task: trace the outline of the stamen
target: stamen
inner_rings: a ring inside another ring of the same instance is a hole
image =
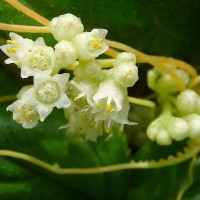
[[[17,41],[15,40],[7,40],[7,44],[16,44]]]
[[[105,110],[108,111],[112,108],[112,105],[110,104],[106,104]]]

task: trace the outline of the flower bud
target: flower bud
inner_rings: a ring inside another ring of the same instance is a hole
[[[55,45],[55,50],[56,62],[57,66],[63,68],[61,67],[65,67],[75,62],[77,58],[76,50],[75,49],[71,42],[63,40],[61,41]]]
[[[50,31],[53,35],[57,41],[66,40],[70,40],[74,38],[75,36],[76,35],[83,32],[84,28],[82,22],[81,24],[81,20],[77,17],[69,13],[67,14],[61,15],[52,19],[49,25]]]
[[[73,71],[75,76],[79,78],[85,79],[88,78],[100,78],[101,72],[101,68],[102,70],[100,62],[96,60],[87,60],[85,61],[80,61],[79,65],[75,67],[74,71]]]
[[[195,113],[199,113],[200,109],[200,99],[198,94],[192,90],[186,89],[188,90],[186,90],[182,92],[177,96],[176,105],[177,108],[180,113],[184,115]]]
[[[138,69],[136,65],[135,66],[136,59],[134,55],[130,53],[120,53],[117,57],[115,63],[115,65],[113,69],[114,78],[116,82],[117,82],[124,87],[129,87],[133,86],[138,79]]]
[[[196,114],[193,114],[189,115],[184,118],[186,121],[189,127],[189,131],[188,131],[190,139],[191,138],[200,138],[200,115]]]

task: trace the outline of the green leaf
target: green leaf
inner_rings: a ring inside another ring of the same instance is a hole
[[[65,137],[64,130],[57,130],[60,126],[65,124],[63,113],[55,110],[53,115],[48,118],[45,122],[41,124],[36,128],[29,130],[25,130],[18,125],[12,119],[11,113],[5,111],[7,104],[2,104],[0,107],[0,139],[0,149],[8,149],[29,154],[38,158],[52,164],[58,164],[62,167],[93,167],[128,162],[130,158],[127,148],[125,138],[117,135],[108,141],[105,141],[105,138],[101,138],[97,143],[89,143],[91,142],[77,144],[71,139]],[[42,195],[45,199],[49,197],[49,188],[54,188],[51,192],[53,196],[57,195],[63,197],[59,199],[68,199],[69,193],[74,197],[69,199],[80,199],[76,197],[81,194],[84,198],[100,199],[109,198],[120,199],[125,191],[128,180],[129,174],[130,173],[121,171],[107,174],[85,175],[57,175],[26,162],[15,159],[7,158],[0,158],[0,167],[0,196],[3,199],[8,198],[12,199],[14,193],[21,199],[26,199],[27,195],[34,196],[29,199],[35,199],[36,193],[38,196]],[[35,187],[42,184],[37,189]],[[74,196],[74,191],[77,195]],[[10,192],[8,194],[8,187]]]

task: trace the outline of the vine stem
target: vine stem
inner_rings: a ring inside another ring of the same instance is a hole
[[[200,76],[197,76],[196,78],[192,80],[192,81],[189,85],[188,87],[190,88],[194,88],[196,86],[200,83]]]
[[[158,168],[165,167],[177,164],[187,160],[191,158],[197,154],[200,150],[200,147],[193,147],[193,148],[189,150],[188,149],[186,153],[181,153],[176,157],[168,156],[170,157],[166,160],[154,161],[140,161],[138,162],[132,161],[128,163],[124,163],[120,164],[105,166],[101,167],[83,168],[60,168],[58,164],[56,164],[52,165],[39,159],[38,159],[27,154],[22,153],[9,150],[0,150],[0,156],[16,158],[19,159],[24,160],[31,163],[57,174],[91,174],[104,173],[122,170],[133,169],[145,169]]]
[[[136,55],[137,59],[139,60],[138,62],[150,63],[151,64],[155,67],[163,71],[171,76],[176,81],[179,86],[179,87],[182,92],[185,88],[185,85],[183,81],[179,76],[164,65],[163,63],[156,59],[158,57],[154,56],[149,56],[127,45],[114,41],[106,40],[107,44],[112,47],[115,48],[120,49],[125,51],[130,52]],[[189,69],[188,67],[188,71],[190,71]]]
[[[0,23],[0,30],[9,31],[19,32],[30,33],[49,33],[49,28],[47,27],[32,26],[18,25],[15,24],[15,25],[12,24]]]
[[[188,179],[185,185],[183,185],[183,186],[179,192],[178,193],[176,200],[182,200],[183,197],[186,191],[189,189],[193,182],[193,170],[196,163],[197,156],[194,156],[191,160],[188,170]]]
[[[22,12],[26,15],[30,17],[40,23],[46,26],[48,26],[50,21],[37,13],[33,11],[16,0],[5,0],[7,3],[14,7]]]

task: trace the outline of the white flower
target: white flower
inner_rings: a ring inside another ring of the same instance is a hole
[[[103,128],[101,127],[96,127],[95,123],[92,118],[92,115],[91,110],[87,110],[86,112],[81,112],[81,109],[83,108],[79,108],[75,107],[77,108],[73,110],[70,109],[69,113],[67,115],[68,123],[66,127],[67,127],[67,133],[73,136],[77,136],[82,135],[88,140],[92,141],[96,141],[97,137],[102,135],[103,133]],[[67,111],[69,109],[65,110],[65,114]]]
[[[195,91],[188,89],[182,92],[177,96],[176,105],[177,108],[180,113],[184,115],[196,113],[200,113],[200,98],[198,94]]]
[[[65,67],[75,62],[77,58],[76,50],[75,49],[71,42],[63,40],[61,41],[55,45],[55,49],[56,63],[59,68]]]
[[[20,99],[14,102],[14,103],[7,107],[7,110],[13,112],[13,118],[16,122],[20,124],[25,128],[31,128],[35,127],[40,119],[40,116],[36,108],[36,103],[34,100],[33,95],[34,95],[31,90],[28,90],[20,94]]]
[[[136,60],[136,56],[131,53],[130,53],[125,52],[121,53],[117,56],[115,61],[115,65],[113,69],[113,73],[115,81],[117,82],[124,87],[132,87],[138,79],[138,69],[136,65],[135,66]]]
[[[86,32],[76,35],[72,42],[73,42],[74,45],[77,52],[78,58],[78,59],[82,60],[86,60],[93,59],[97,57],[103,53],[108,49],[108,45],[104,42],[105,37],[107,33],[107,30],[103,29],[94,29],[90,32]]]
[[[121,129],[123,129],[124,124],[134,124],[136,123],[129,122],[127,118],[130,107],[130,106],[127,99],[127,92],[124,88],[119,85],[112,79],[108,80],[106,80],[100,84],[98,89],[96,93],[93,98],[94,102],[93,109],[93,111],[92,111],[95,115],[95,120],[97,124],[102,121],[104,121],[106,125],[106,128],[109,129],[112,125],[112,121],[116,122],[120,124],[121,124]]]
[[[17,34],[12,32],[11,32],[9,36],[10,36],[11,40],[7,40],[7,44],[5,45],[0,46],[0,48],[9,58],[5,60],[5,61],[6,64],[15,63],[20,69],[27,57],[27,55],[30,49],[32,49],[32,45],[35,43],[33,41],[29,39],[25,39]]]
[[[41,71],[45,71],[49,73],[51,73],[55,67],[55,54],[53,48],[51,47],[46,46],[45,42],[44,42],[43,38],[38,38],[34,43],[32,46],[33,47],[29,49],[29,53],[24,61],[22,66],[21,69],[21,74],[22,78],[26,78],[30,76],[34,76],[37,73]]]
[[[186,122],[182,119],[177,117],[169,116],[161,116],[155,120],[151,123],[147,129],[147,136],[153,141],[155,141],[156,140],[159,145],[167,145],[171,144],[172,140],[173,139],[177,141],[179,141],[185,139],[187,136],[188,138],[188,130],[189,128]]]
[[[36,74],[34,78],[34,87],[30,89],[35,95],[35,99],[37,104],[36,108],[38,112],[40,115],[41,121],[45,121],[44,120],[52,111],[54,107],[61,108],[66,108],[70,106],[71,105],[71,101],[70,100],[65,92],[67,84],[69,78],[69,74],[65,73],[66,74],[58,74],[54,76],[50,76],[50,75],[44,72],[39,73],[41,74]]]
[[[188,134],[189,132],[189,138],[200,138],[200,115],[196,114],[192,114],[188,115],[185,117],[184,118],[186,121],[189,127]]]
[[[93,105],[93,97],[97,90],[98,86],[99,83],[96,81],[89,80],[85,79],[80,79],[76,77],[70,82],[78,91],[74,91],[75,96],[74,101],[76,101],[81,98],[86,98],[88,104]]]
[[[74,36],[78,34],[83,32],[84,28],[82,22],[81,24],[81,20],[77,17],[69,13],[67,14],[61,15],[52,19],[49,25],[50,31],[53,35],[57,41],[65,40],[69,40],[73,39]]]
[[[76,77],[78,77],[82,79],[101,79],[101,74],[102,70],[101,63],[99,61],[95,60],[85,60],[83,61],[84,60],[80,61],[78,66],[76,66],[73,72]]]

